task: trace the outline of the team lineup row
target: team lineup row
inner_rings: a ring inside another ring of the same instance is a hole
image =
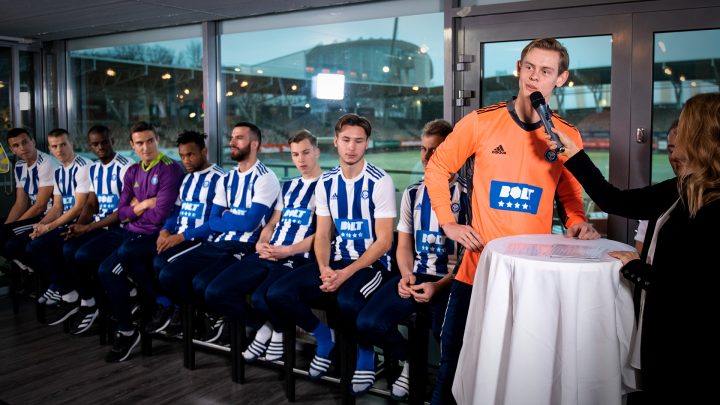
[[[109,129],[98,125],[88,132],[88,144],[99,160],[94,163],[74,154],[68,132],[58,129],[48,134],[49,149],[61,164],[35,148],[29,132],[18,128],[7,135],[13,152],[20,158],[15,167],[19,203],[46,209],[8,218],[4,227],[3,254],[21,267],[48,272],[51,283],[39,301],[56,309],[48,324],[55,325],[73,316],[73,334],[85,333],[98,315],[92,282],[94,272],[101,281],[119,326],[117,340],[106,361],[125,361],[141,338],[131,314],[136,285],[153,306],[153,319],[142,327],[148,334],[179,327],[179,302],[196,301],[219,320],[212,323],[215,340],[221,331],[221,317],[266,319],[243,354],[249,362],[261,356],[271,360],[282,358],[282,327],[292,321],[315,336],[319,345],[310,370],[311,377],[320,378],[330,368],[330,355],[334,346],[333,332],[313,315],[309,306],[336,292],[339,309],[364,338],[360,339],[358,363],[352,386],[357,395],[368,391],[374,382],[374,343],[394,352],[399,360],[407,359],[407,345],[396,325],[415,311],[417,304],[432,302],[433,328],[438,340],[458,245],[445,237],[430,206],[423,182],[412,185],[403,193],[397,256],[401,273],[388,283],[395,208],[393,180],[382,170],[363,160],[372,127],[367,119],[349,113],[337,122],[335,142],[342,165],[322,174],[316,138],[304,129],[289,139],[292,158],[301,175],[281,185],[275,175],[257,159],[262,131],[252,123],[242,122],[233,127],[230,142],[231,156],[238,168],[228,173],[208,161],[204,134],[187,130],[176,138],[183,168],[158,150],[155,129],[142,121],[131,128],[132,147],[141,160],[138,164],[114,151]],[[423,131],[421,153],[423,166],[453,128],[444,120],[430,121]],[[463,224],[467,197],[464,181],[456,176],[449,182],[455,219]],[[399,399],[408,395],[408,364],[391,391]],[[245,300],[251,294],[251,307]],[[44,196],[51,191],[52,201]]]
[[[53,169],[50,157],[38,151],[34,160],[28,156],[35,143],[26,131],[14,130],[7,135],[13,152],[21,158],[15,169],[21,208],[13,208],[3,228],[3,255],[23,267],[49,272],[51,284],[40,300],[58,307],[53,324],[75,315],[74,332],[83,333],[98,315],[89,276],[97,274],[117,322],[117,339],[106,361],[126,361],[141,338],[132,316],[134,286],[152,306],[153,318],[143,326],[145,332],[154,332],[176,326],[178,303],[193,301],[211,315],[243,319],[260,316],[265,321],[243,354],[246,359],[282,357],[282,328],[294,324],[313,334],[318,344],[309,372],[310,378],[320,378],[330,369],[335,333],[310,310],[334,298],[345,329],[356,331],[359,351],[351,389],[357,396],[369,391],[375,380],[374,344],[401,360],[407,360],[407,343],[396,327],[420,305],[430,304],[434,335],[441,340],[441,360],[431,403],[453,403],[451,388],[462,341],[475,272],[484,242],[508,235],[550,233],[555,196],[565,211],[568,234],[589,240],[600,236],[586,221],[580,185],[562,164],[566,158],[548,159],[545,133],[528,96],[537,91],[546,99],[568,79],[568,51],[553,38],[531,41],[518,60],[519,92],[516,98],[471,112],[453,127],[440,119],[427,124],[422,133],[421,161],[425,167],[425,179],[404,191],[400,211],[396,257],[400,274],[388,281],[396,204],[393,181],[382,169],[364,161],[372,126],[366,118],[348,113],[336,122],[334,142],[341,165],[323,174],[318,166],[319,151],[314,137],[304,130],[289,139],[293,161],[302,175],[281,185],[275,175],[256,157],[262,140],[260,128],[249,122],[239,122],[232,130],[229,143],[231,156],[238,166],[228,173],[207,161],[203,134],[187,131],[178,136],[179,154],[187,175],[180,165],[158,151],[154,127],[142,122],[131,128],[131,145],[141,162],[134,163],[114,152],[106,127],[92,128],[87,135],[90,147],[100,160],[94,164],[74,154],[66,130],[48,133],[49,148],[63,165]],[[396,399],[408,396],[408,361],[391,389]],[[582,145],[578,130],[553,113],[554,124],[577,144]],[[56,195],[48,212],[44,212],[51,193]]]
[[[431,399],[432,404],[453,403],[453,383],[464,335],[477,266],[484,244],[509,235],[551,233],[553,206],[561,210],[567,235],[583,239],[600,238],[585,217],[581,184],[599,207],[611,214],[649,221],[643,252],[607,252],[623,263],[620,274],[644,292],[640,321],[642,389],[651,403],[664,403],[670,398],[709,398],[715,375],[686,370],[706,370],[707,352],[718,341],[709,321],[715,312],[715,272],[703,272],[700,284],[694,271],[715,262],[720,218],[720,93],[698,94],[688,99],[679,118],[675,149],[678,177],[639,189],[619,190],[605,180],[583,149],[579,130],[546,107],[554,89],[568,81],[569,56],[565,47],[552,37],[530,41],[517,60],[518,97],[470,112],[452,127],[444,121],[431,121],[422,131],[421,161],[425,167],[425,179],[403,191],[395,255],[400,274],[391,279],[391,251],[395,213],[395,189],[389,175],[363,158],[372,132],[369,120],[351,113],[340,118],[335,126],[334,141],[340,163],[337,168],[321,174],[315,137],[303,130],[289,139],[293,161],[302,175],[282,183],[256,158],[262,139],[259,127],[242,121],[231,130],[230,152],[237,166],[228,173],[207,161],[203,134],[185,131],[177,137],[182,166],[158,151],[154,127],[142,122],[131,128],[131,145],[141,162],[135,163],[115,153],[106,127],[93,127],[88,134],[89,147],[100,159],[95,164],[74,154],[67,131],[59,129],[48,133],[48,145],[60,164],[39,150],[27,129],[10,129],[6,137],[15,157],[16,200],[0,230],[0,254],[10,260],[14,269],[47,273],[51,283],[39,301],[56,309],[50,324],[74,317],[72,332],[84,333],[98,315],[96,300],[107,298],[117,323],[117,338],[106,359],[111,362],[127,360],[141,336],[131,313],[139,296],[153,317],[141,325],[144,333],[177,328],[177,304],[191,301],[208,314],[233,319],[261,319],[254,339],[242,354],[248,360],[282,357],[282,328],[299,325],[318,340],[308,375],[318,379],[330,368],[334,343],[334,331],[310,311],[315,306],[335,305],[342,321],[336,326],[357,336],[358,357],[350,389],[358,396],[371,388],[375,379],[373,346],[380,346],[398,360],[407,360],[407,345],[396,325],[421,305],[430,305],[435,336],[440,338],[440,367]],[[408,361],[391,390],[395,398],[408,396]],[[454,392],[462,403],[470,403],[456,383]],[[102,289],[92,288],[91,279],[99,279]],[[219,320],[210,331],[221,332]]]

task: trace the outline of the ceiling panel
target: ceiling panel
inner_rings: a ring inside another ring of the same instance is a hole
[[[44,41],[75,38],[146,29],[268,14],[355,3],[366,3],[370,0],[179,0],[159,1],[155,0],[0,0],[1,9],[0,18],[0,40],[37,40]]]

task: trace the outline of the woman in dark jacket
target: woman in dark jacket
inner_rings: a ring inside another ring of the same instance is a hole
[[[610,252],[611,256],[623,261],[622,275],[646,291],[641,340],[642,387],[651,403],[691,403],[696,399],[717,398],[717,347],[720,342],[717,331],[720,264],[720,132],[720,92],[695,95],[687,101],[680,115],[676,148],[684,164],[678,177],[644,188],[629,190],[620,190],[608,183],[586,154],[562,133],[557,133],[566,150],[562,153],[569,157],[565,164],[600,208],[609,213],[635,219],[657,220],[648,256],[643,262],[636,252]],[[548,140],[549,147],[556,148],[555,142]]]

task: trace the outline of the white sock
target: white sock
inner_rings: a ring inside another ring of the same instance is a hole
[[[257,332],[254,339],[255,340],[259,342],[267,343],[271,338],[271,336],[273,333],[272,328],[269,322],[266,322]]]
[[[94,307],[96,304],[94,297],[87,300],[83,299],[81,299],[81,306],[86,307]]]
[[[283,333],[273,331],[272,334],[271,340],[266,351],[265,356],[266,360],[272,361],[281,360],[283,353]]]
[[[67,303],[74,303],[78,301],[79,295],[74,289],[73,291],[67,293],[63,295],[62,296],[62,301],[63,301]]]
[[[402,398],[406,397],[409,393],[409,362],[405,361],[402,371],[400,375],[396,381],[392,384],[391,391],[392,395],[398,398]]]

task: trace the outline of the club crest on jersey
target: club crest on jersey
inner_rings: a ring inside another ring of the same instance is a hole
[[[491,183],[490,194],[490,206],[494,209],[522,212],[533,214],[537,213],[542,192],[541,188],[525,184],[496,181],[494,179]]]
[[[304,225],[308,225],[312,216],[311,210],[302,208],[283,208],[281,217],[283,222],[287,223]]]
[[[182,201],[179,216],[184,217],[190,219],[198,219],[202,217],[202,213],[204,212],[205,204],[201,202],[189,201]]]
[[[361,195],[362,199],[368,199],[369,197],[369,191],[367,190],[362,190]]]
[[[209,180],[205,180],[202,185],[203,188],[208,188],[210,186],[210,182]]]
[[[118,176],[117,175],[116,173],[113,173],[111,177],[112,182],[113,181],[117,181]],[[97,179],[96,180],[97,182]]]
[[[451,209],[453,213],[458,213],[460,210],[460,204],[457,202],[452,202],[451,205]]]
[[[151,184],[153,185],[157,185],[159,181],[158,179],[158,175],[156,173],[151,179]]]
[[[367,220],[361,219],[335,219],[335,225],[337,233],[342,239],[349,240],[355,240],[370,239],[369,225]]]

